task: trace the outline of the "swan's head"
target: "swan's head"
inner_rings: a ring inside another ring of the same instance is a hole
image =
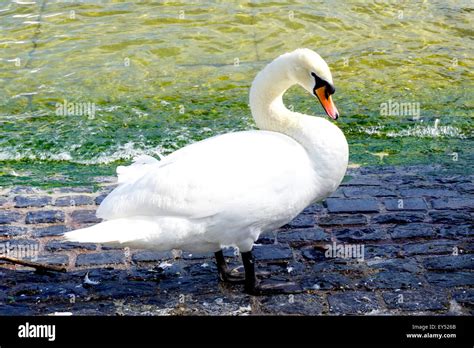
[[[338,118],[339,114],[337,109],[332,100],[331,95],[334,94],[335,90],[330,70],[326,62],[315,52],[309,49],[301,48],[287,54],[291,61],[289,71],[291,78],[309,92],[319,99],[320,102],[328,116],[335,120]]]

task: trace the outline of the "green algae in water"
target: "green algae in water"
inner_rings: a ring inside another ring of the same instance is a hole
[[[70,3],[52,2],[24,5],[13,3],[1,5],[0,58],[0,186],[20,184],[42,186],[80,185],[88,184],[94,176],[114,174],[117,165],[129,163],[138,154],[167,154],[185,145],[217,134],[255,128],[248,107],[248,88],[256,73],[279,54],[300,47],[312,48],[322,55],[331,67],[337,90],[334,99],[342,115],[337,124],[345,133],[350,145],[350,161],[360,165],[393,165],[441,163],[451,170],[459,172],[472,172],[473,154],[472,128],[474,99],[471,14],[474,6],[469,2],[434,1],[418,4],[388,2],[364,3],[291,1],[283,3],[273,2],[190,4],[184,2],[162,3]],[[286,104],[301,112],[322,116],[323,112],[317,101],[296,86],[285,97]],[[57,115],[56,103],[95,103],[95,115]],[[382,104],[416,104],[420,114],[381,115]]]

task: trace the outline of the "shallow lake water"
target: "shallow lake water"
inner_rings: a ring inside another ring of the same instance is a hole
[[[350,145],[350,161],[353,166],[442,163],[455,172],[470,171],[474,162],[473,137],[473,36],[474,4],[470,1],[438,0],[413,2],[403,1],[265,1],[152,2],[18,0],[0,2],[0,186],[24,184],[45,186],[82,185],[92,176],[113,174],[117,164],[128,163],[139,154],[167,154],[185,145],[217,134],[255,128],[247,103],[249,86],[257,72],[278,55],[299,47],[308,47],[318,52],[330,65],[337,90],[334,99],[341,115],[337,123],[345,133]],[[298,111],[324,117],[319,102],[296,86],[286,94],[286,104]]]

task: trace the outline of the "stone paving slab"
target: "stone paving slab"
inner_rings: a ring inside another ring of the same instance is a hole
[[[46,264],[67,266],[68,273],[37,273],[33,269],[0,261],[0,315],[41,315],[68,311],[75,315],[250,315],[254,314],[321,315],[393,315],[397,314],[474,315],[474,219],[474,193],[473,176],[463,176],[446,173],[440,167],[411,166],[407,167],[370,167],[350,169],[341,187],[327,200],[309,207],[290,223],[277,231],[261,236],[255,248],[258,276],[263,282],[290,281],[295,283],[294,293],[257,297],[246,295],[240,285],[234,286],[219,283],[212,253],[194,253],[178,250],[163,252],[107,247],[94,244],[65,242],[62,238],[63,232],[100,222],[95,216],[97,206],[116,184],[114,178],[100,177],[88,187],[60,187],[46,191],[33,187],[21,186],[0,188],[0,253],[31,252],[24,257]],[[228,248],[223,253],[232,267],[239,267],[242,263],[235,249]]]

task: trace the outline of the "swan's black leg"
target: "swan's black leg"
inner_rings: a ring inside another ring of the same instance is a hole
[[[224,282],[235,283],[240,283],[244,282],[244,279],[242,274],[236,273],[228,270],[227,264],[223,253],[222,250],[218,250],[220,251],[215,252],[215,256],[217,265],[218,272],[220,280]]]
[[[227,264],[224,257],[222,250],[218,250],[220,251],[215,252],[215,255],[218,273],[221,281],[225,281],[225,277],[228,270],[227,269]]]
[[[242,252],[241,254],[244,268],[245,272],[245,292],[252,294],[257,294],[257,281],[255,271],[255,261],[251,250],[247,252]]]
[[[286,294],[295,293],[301,292],[301,288],[293,282],[275,282],[261,283],[257,281],[255,270],[255,261],[253,256],[252,251],[241,253],[244,267],[245,271],[245,292],[252,295]]]

